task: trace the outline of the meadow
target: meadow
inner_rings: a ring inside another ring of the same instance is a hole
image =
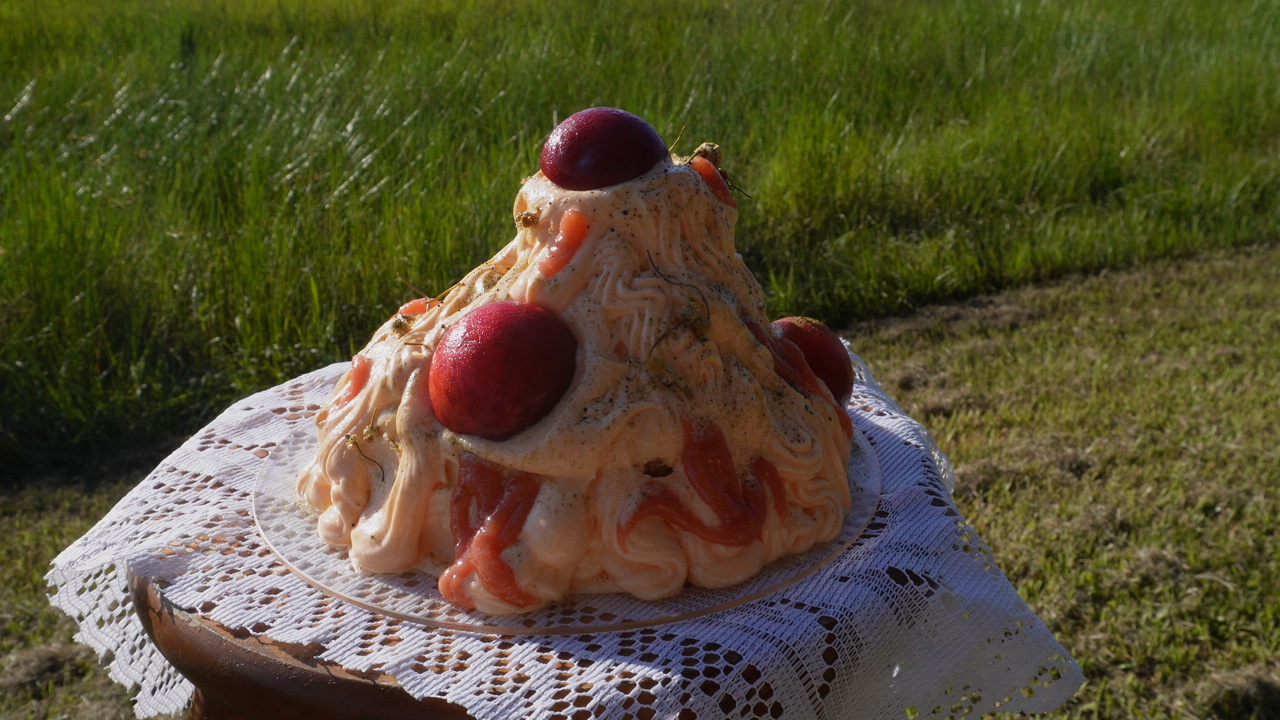
[[[845,333],[903,405],[931,428],[960,471],[956,501],[1025,598],[1083,665],[1090,682],[1055,718],[1280,718],[1280,556],[1274,423],[1280,379],[1280,5],[1268,2],[856,0],[788,3],[333,0],[0,0],[0,536],[0,718],[126,717],[126,697],[70,639],[69,622],[45,602],[43,576],[53,555],[92,524],[170,448],[236,398],[353,353],[414,290],[442,291],[513,236],[509,204],[556,121],[590,105],[617,105],[649,119],[678,153],[715,140],[741,189],[738,247],[764,286],[771,315],[814,314]]]
[[[337,0],[0,0],[0,457],[11,476],[105,449],[163,444],[199,426],[233,398],[354,352],[372,329],[413,293],[398,277],[439,292],[513,236],[509,205],[556,121],[592,104],[620,106],[648,118],[681,153],[709,139],[719,142],[743,195],[738,246],[767,289],[771,313],[813,315],[835,325],[1027,282],[1205,249],[1274,241],[1280,224],[1280,31],[1280,8],[1269,2],[803,2],[621,2]]]

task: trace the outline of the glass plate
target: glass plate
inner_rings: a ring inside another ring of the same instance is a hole
[[[868,524],[876,508],[880,493],[880,469],[873,450],[860,433],[855,431],[854,451],[848,468],[853,505],[836,540],[817,545],[806,553],[784,557],[764,567],[758,575],[735,586],[713,590],[690,586],[671,598],[647,602],[624,593],[573,595],[540,610],[520,615],[493,615],[457,608],[444,599],[437,588],[437,574],[422,568],[395,574],[373,574],[355,571],[345,548],[332,547],[320,539],[317,530],[318,513],[296,492],[296,479],[314,458],[318,443],[313,425],[305,427],[296,429],[269,453],[257,478],[253,502],[254,518],[267,545],[287,567],[307,583],[331,595],[380,614],[430,626],[494,635],[565,635],[639,629],[695,618],[737,607],[784,589],[820,570],[851,547]]]

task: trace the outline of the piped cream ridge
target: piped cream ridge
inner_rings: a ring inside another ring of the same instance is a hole
[[[319,511],[318,533],[330,544],[347,547],[357,571],[393,574],[417,567],[440,575],[440,591],[453,603],[496,614],[530,611],[572,593],[621,591],[649,600],[679,593],[686,582],[709,588],[726,587],[755,575],[766,563],[836,537],[851,504],[846,469],[854,428],[822,383],[809,383],[788,345],[771,333],[760,287],[734,248],[736,209],[718,199],[697,171],[676,158],[627,183],[599,190],[568,191],[538,174],[526,181],[515,202],[516,238],[440,298],[390,318],[361,352],[318,417],[319,455],[298,480],[298,492]],[[562,318],[578,340],[575,377],[549,415],[501,442],[452,432],[435,419],[427,389],[432,353],[447,329],[477,307],[505,300],[534,303]],[[570,252],[563,246],[562,224],[586,220],[586,230]]]

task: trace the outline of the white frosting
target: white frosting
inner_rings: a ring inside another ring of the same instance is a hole
[[[801,392],[775,371],[775,355],[754,336],[748,322],[770,334],[760,287],[733,248],[737,210],[719,201],[692,167],[664,162],[634,181],[602,190],[566,191],[539,174],[527,181],[515,201],[515,215],[531,220],[505,248],[462,280],[432,308],[416,317],[392,317],[360,354],[370,360],[368,383],[348,401],[339,403],[353,374],[347,373],[319,420],[320,451],[315,462],[299,479],[299,492],[321,512],[319,531],[328,543],[349,547],[352,563],[365,572],[391,573],[418,568],[437,573],[455,562],[449,509],[468,453],[499,467],[537,476],[537,494],[516,541],[499,556],[532,604],[513,603],[473,568],[453,567],[453,595],[491,614],[525,611],[575,592],[624,591],[648,600],[675,594],[688,582],[705,587],[724,587],[754,575],[765,563],[835,537],[850,506],[846,463],[851,449],[847,418],[828,395]],[[565,395],[546,417],[506,441],[455,434],[436,421],[427,395],[431,354],[448,327],[474,308],[504,299],[535,303],[561,317],[578,340],[575,375]],[[738,478],[765,517],[757,535],[741,545],[715,544],[652,513],[624,528],[660,485],[703,525],[717,529],[723,520],[690,484],[683,460],[688,425],[720,429]],[[539,264],[556,240],[562,215],[571,208],[588,218],[588,234],[569,264],[549,278]],[[760,459],[777,468],[786,512],[755,468]]]

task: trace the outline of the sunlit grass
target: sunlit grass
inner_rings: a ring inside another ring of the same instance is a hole
[[[1275,241],[1280,223],[1280,31],[1280,8],[1271,3],[931,2],[734,3],[625,1],[591,6],[545,1],[424,3],[401,0],[113,0],[0,0],[0,455],[37,464],[88,448],[191,430],[233,398],[352,352],[410,293],[397,274],[428,290],[446,287],[511,237],[510,204],[522,178],[536,170],[539,145],[556,121],[583,107],[608,103],[640,113],[686,152],[704,139],[721,143],[743,198],[738,246],[766,286],[771,312],[815,314],[836,325],[1077,270],[1116,266],[1210,247]]]
[[[927,424],[958,467],[957,502],[1025,598],[1079,661],[1090,681],[1072,703],[1053,717],[1216,718],[1273,718],[1280,693],[1280,543],[1273,528],[1280,511],[1280,456],[1273,429],[1280,398],[1280,252],[1274,248],[1157,265],[1140,272],[1113,273],[1002,294],[971,305],[930,310],[905,319],[867,323],[851,339],[907,410]]]

